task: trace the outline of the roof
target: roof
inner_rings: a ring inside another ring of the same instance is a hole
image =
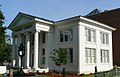
[[[27,14],[19,12],[18,14],[11,23],[8,28],[11,28],[17,20],[17,18],[18,20],[21,15],[24,16],[26,16],[34,20],[38,20],[36,19],[40,20],[38,21],[42,20],[42,22],[45,21],[52,23],[59,24],[59,23],[70,22],[74,20],[78,20],[79,22],[79,19],[82,19],[93,23],[98,24],[111,29],[113,30],[115,28],[110,27],[106,25],[105,24],[105,23],[102,24],[101,22],[91,19],[91,17],[89,16],[86,17],[82,16],[78,15],[80,16],[76,16],[65,19],[61,20],[54,22],[56,21],[53,21],[39,17]]]
[[[21,14],[31,17],[36,18],[43,20],[50,22],[54,22],[54,21],[43,18],[36,16],[35,16],[28,14],[20,12],[18,13]]]
[[[87,16],[89,16],[101,13],[103,12],[99,9],[97,8],[95,9],[86,15]]]
[[[116,8],[118,9],[114,9],[109,11],[102,12],[102,13],[89,16],[85,16],[88,18],[93,20],[98,21],[102,23],[106,24],[112,27],[116,28],[120,26],[120,8]]]
[[[24,14],[26,13],[19,12],[15,18],[13,20],[8,27],[9,28],[11,28],[14,23],[15,21],[16,23],[16,20],[20,17],[18,16],[24,15],[22,16],[26,16],[35,20],[36,19],[37,19],[49,22],[54,23],[54,21],[43,18],[35,16],[28,14]]]

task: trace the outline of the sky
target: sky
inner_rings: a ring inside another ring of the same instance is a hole
[[[102,11],[106,10],[110,10],[115,9],[120,7],[120,0],[0,0],[0,5],[3,5],[1,6],[0,7],[1,9],[4,13],[5,17],[5,22],[4,26],[9,26],[9,25],[18,13],[21,12],[36,16],[51,20],[56,21],[63,19],[68,18],[79,15],[85,15],[87,14],[96,8],[101,9]],[[11,31],[9,30],[6,31],[6,33],[11,35]]]

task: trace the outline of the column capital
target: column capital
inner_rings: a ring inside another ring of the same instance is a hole
[[[32,31],[32,33],[39,32],[41,31],[36,29]]]

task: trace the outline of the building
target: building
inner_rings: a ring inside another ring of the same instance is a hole
[[[94,21],[85,17],[79,16],[73,17],[55,22],[53,21],[22,13],[19,13],[11,23],[8,28],[12,30],[13,39],[12,58],[12,65],[18,67],[20,67],[20,58],[18,55],[18,48],[21,42],[25,47],[25,55],[23,59],[24,60],[23,65],[23,67],[25,71],[30,70],[38,70],[41,72],[46,71],[46,72],[54,70],[58,70],[59,69],[55,66],[50,57],[50,53],[54,50],[52,49],[63,48],[67,48],[69,55],[68,63],[65,65],[66,69],[67,72],[71,72],[79,74],[86,73],[93,73],[96,65],[98,71],[105,71],[109,70],[113,68],[112,46],[112,31],[116,29],[109,26],[96,21]]]
[[[93,20],[98,21],[102,23],[106,24],[117,29],[114,31],[113,32],[113,64],[116,65],[120,66],[120,33],[119,35],[120,31],[120,8],[116,8],[118,9],[108,10],[104,11],[104,12],[92,15],[86,17]]]

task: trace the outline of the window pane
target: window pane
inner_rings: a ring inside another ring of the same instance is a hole
[[[65,34],[65,42],[69,41],[68,40],[68,35]]]
[[[63,33],[64,32],[60,31],[60,42],[63,42]]]
[[[88,41],[92,42],[91,41],[91,31],[92,30],[88,29]]]
[[[45,57],[42,57],[42,63],[40,64],[45,64]]]
[[[45,49],[42,49],[42,55],[45,55]]]
[[[85,28],[85,35],[86,41],[91,42],[95,42],[96,39],[95,30],[87,28]]]
[[[70,63],[73,63],[73,50],[74,49],[70,48]]]
[[[96,50],[92,48],[85,48],[85,53],[86,63],[96,63]]]
[[[101,55],[102,53],[101,59],[101,63],[109,63],[109,51],[107,50],[101,49]]]
[[[101,32],[100,33],[101,44],[109,44],[109,39],[108,34]]]
[[[42,43],[45,43],[45,32],[43,32],[42,35]]]
[[[73,29],[71,27],[69,30],[69,37],[70,41],[73,41]]]

